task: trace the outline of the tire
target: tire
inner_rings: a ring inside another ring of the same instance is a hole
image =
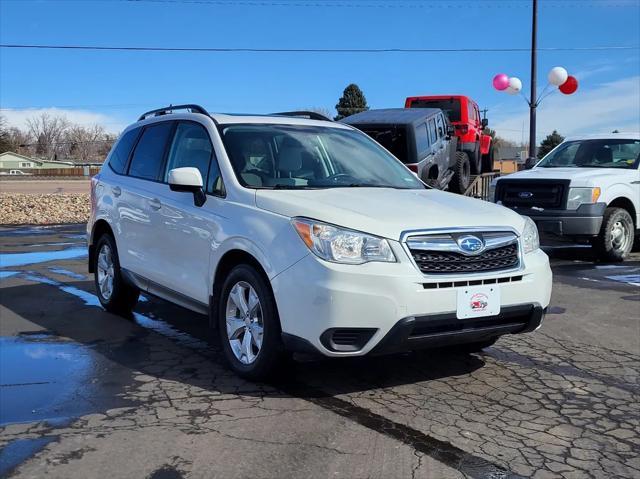
[[[97,296],[104,309],[112,313],[124,315],[130,314],[137,302],[139,297],[139,290],[136,288],[126,283],[122,275],[116,246],[114,238],[108,233],[102,235],[97,241],[93,260],[94,274],[94,282]]]
[[[630,214],[625,209],[614,207],[608,207],[605,211],[603,221],[600,232],[593,244],[599,260],[611,262],[621,262],[628,256],[632,249],[634,241],[634,224]]]
[[[462,194],[466,191],[470,184],[471,168],[470,162],[467,153],[458,151],[460,152],[456,152],[456,163],[454,169],[454,174],[451,180],[450,187],[451,191]]]
[[[238,375],[250,380],[266,380],[273,376],[286,357],[281,338],[281,328],[273,294],[269,284],[255,268],[246,264],[241,264],[232,269],[224,281],[217,304],[218,332],[224,356],[230,368]],[[255,298],[251,300],[253,292],[257,298],[257,305],[251,309],[252,302],[255,306]],[[244,306],[240,298],[244,298]],[[257,341],[258,336],[263,339]]]
[[[493,143],[492,143],[487,154],[482,155],[482,173],[490,172],[493,171],[494,157],[495,155]]]
[[[491,346],[500,338],[496,337],[489,340],[463,344],[456,346],[455,349],[456,351],[466,353],[476,353],[482,351],[482,350]]]
[[[480,144],[479,140],[476,144],[476,150],[472,153],[466,153],[468,154],[471,167],[471,174],[477,175],[481,174],[482,168],[482,155],[480,152]]]

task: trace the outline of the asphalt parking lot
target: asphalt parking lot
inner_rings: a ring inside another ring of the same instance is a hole
[[[130,318],[116,317],[100,309],[86,266],[83,226],[0,228],[0,448],[0,476],[70,478],[144,478],[161,479],[217,477],[311,478],[530,477],[640,477],[640,254],[621,265],[595,263],[587,248],[565,248],[550,251],[554,273],[552,306],[542,328],[533,334],[505,337],[481,354],[429,351],[388,357],[333,361],[306,360],[294,363],[274,384],[255,384],[238,379],[223,367],[216,341],[209,336],[204,318],[157,299],[144,299]]]

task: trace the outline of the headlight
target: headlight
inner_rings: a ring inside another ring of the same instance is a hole
[[[572,210],[577,209],[580,205],[585,204],[591,204],[596,202],[600,196],[601,190],[598,186],[593,188],[570,188],[568,196],[567,209]]]
[[[535,223],[531,218],[524,216],[525,221],[525,225],[522,236],[522,241],[524,253],[529,253],[538,250],[540,246],[539,240],[539,236],[537,227]]]
[[[396,259],[387,240],[360,232],[341,228],[317,221],[301,218],[293,218],[292,224],[308,248],[317,256],[327,261],[346,264],[361,264],[369,262],[396,262]]]

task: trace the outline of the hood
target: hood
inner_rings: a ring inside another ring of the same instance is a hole
[[[629,170],[625,170],[610,168],[577,168],[573,167],[561,168],[550,168],[539,167],[522,171],[503,177],[503,179],[520,179],[571,180],[571,186],[597,186],[605,178],[613,178],[628,174]]]
[[[399,240],[403,231],[439,228],[464,227],[512,227],[521,232],[524,226],[524,220],[520,215],[504,207],[480,200],[436,190],[408,190],[381,188],[331,188],[314,190],[256,190],[256,203],[259,208],[289,217],[305,217],[395,240]]]

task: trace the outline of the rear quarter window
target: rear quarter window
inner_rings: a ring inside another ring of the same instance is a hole
[[[139,134],[141,128],[135,128],[123,134],[115,146],[109,157],[109,165],[113,171],[119,174],[124,174],[129,156]]]

